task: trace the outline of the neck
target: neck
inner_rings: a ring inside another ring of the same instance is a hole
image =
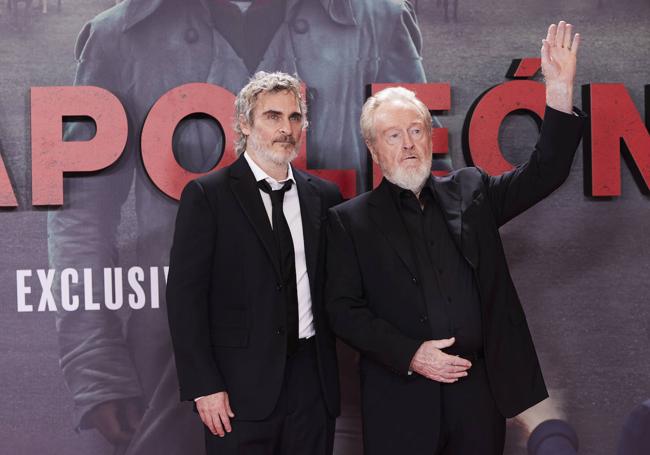
[[[259,154],[257,154],[250,150],[246,150],[249,156],[264,172],[277,181],[285,180],[288,176],[288,163],[277,163],[273,161],[267,159]]]

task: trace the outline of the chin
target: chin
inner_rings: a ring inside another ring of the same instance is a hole
[[[422,188],[430,174],[431,162],[427,163],[423,163],[420,161],[416,161],[413,166],[400,166],[393,172],[382,172],[388,180],[402,188],[410,190],[414,192],[419,192]]]
[[[269,160],[279,165],[287,165],[299,154],[296,148],[288,150],[283,148],[281,151],[272,150],[265,154]]]

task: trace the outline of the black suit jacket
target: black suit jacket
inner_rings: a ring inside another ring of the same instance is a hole
[[[171,252],[167,291],[167,307],[182,401],[227,390],[233,411],[241,420],[260,420],[270,414],[276,404],[283,380],[286,358],[286,314],[284,288],[280,286],[280,268],[272,231],[254,176],[243,156],[230,166],[190,182],[182,193]],[[335,340],[328,326],[323,306],[324,237],[321,233],[321,223],[325,220],[328,208],[342,200],[336,185],[293,168],[299,196],[314,321],[319,371],[326,404],[330,413],[335,417],[339,412],[339,392]]]
[[[423,436],[416,430],[423,420],[427,439],[437,427],[431,423],[439,411],[439,383],[417,375],[407,376],[411,359],[422,342],[431,339],[430,326],[426,321],[426,306],[419,284],[424,277],[418,276],[406,229],[392,199],[388,185],[382,183],[378,188],[331,209],[328,224],[328,245],[326,303],[334,332],[361,352],[362,401],[364,421],[392,433],[403,431],[412,442]],[[523,310],[510,276],[498,231],[499,227],[549,194],[567,178],[576,148],[581,138],[584,119],[547,108],[539,140],[529,161],[498,177],[492,177],[474,167],[460,169],[443,178],[434,178],[434,195],[445,216],[448,228],[461,253],[471,265],[480,294],[485,358],[491,390],[500,412],[507,417],[513,416],[545,398],[547,393]],[[381,419],[388,421],[393,428],[382,426]],[[372,435],[366,435],[366,445],[371,444]]]

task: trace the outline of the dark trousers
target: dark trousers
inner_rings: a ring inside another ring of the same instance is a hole
[[[498,410],[489,387],[484,360],[472,358],[472,367],[469,371],[469,375],[452,384],[440,384],[439,391],[430,386],[431,381],[421,376],[405,378],[397,375],[392,376],[372,374],[382,367],[367,361],[365,380],[362,374],[363,391],[372,393],[364,398],[364,455],[503,455],[505,432],[505,419]],[[384,399],[371,399],[385,393]],[[427,395],[433,393],[437,396]]]
[[[484,360],[474,360],[468,376],[455,383],[441,385],[441,424],[437,455],[503,455],[505,439],[505,419],[500,413],[490,392]]]
[[[333,450],[334,427],[335,419],[328,414],[323,397],[317,369],[315,341],[311,340],[300,346],[297,351],[288,358],[282,390],[275,408],[269,417],[261,421],[243,421],[235,419],[231,420],[233,431],[222,438],[213,434],[205,427],[206,450],[207,455],[293,455],[297,454],[320,455],[331,455]]]

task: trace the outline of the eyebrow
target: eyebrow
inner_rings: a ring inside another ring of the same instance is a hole
[[[422,126],[426,123],[420,120],[416,120],[408,125],[408,127],[417,126]],[[393,129],[400,129],[399,127],[395,126],[391,126],[387,128],[383,131],[385,132],[389,131]]]
[[[261,114],[265,116],[273,114],[277,115],[281,115],[283,114],[279,111],[273,110],[268,110],[264,112]]]
[[[268,110],[260,114],[265,116],[268,115],[277,115],[281,116],[282,114],[282,112],[274,110]],[[300,118],[302,118],[302,114],[300,112],[296,111],[289,115],[289,117],[297,116]]]

